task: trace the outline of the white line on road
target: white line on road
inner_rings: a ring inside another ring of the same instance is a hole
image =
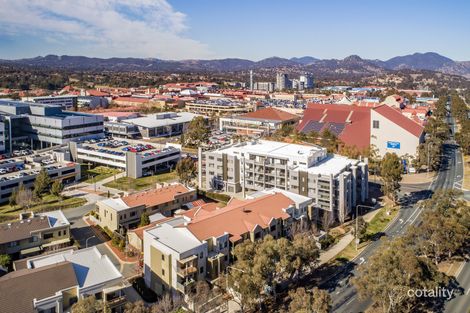
[[[344,304],[347,305],[348,305],[355,300],[355,296],[350,299],[352,300],[350,300],[346,303]]]
[[[462,262],[462,263],[458,269],[455,276],[457,279],[463,269],[464,265],[465,267],[466,262]]]

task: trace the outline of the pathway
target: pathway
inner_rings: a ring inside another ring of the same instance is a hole
[[[329,249],[325,251],[320,254],[320,265],[326,263],[332,259],[347,247],[353,241],[355,237],[352,233],[347,233],[349,234],[344,235],[336,244]],[[379,211],[379,209],[378,209],[371,211],[364,215],[363,216],[363,217],[366,222],[370,222],[373,218]]]

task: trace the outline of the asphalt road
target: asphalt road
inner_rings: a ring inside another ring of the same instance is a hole
[[[451,139],[443,147],[443,156],[440,170],[434,181],[425,190],[411,192],[409,196],[402,198],[402,207],[398,214],[397,218],[389,224],[388,228],[384,232],[385,236],[393,238],[404,234],[408,226],[420,223],[419,217],[422,210],[417,204],[419,200],[427,199],[431,196],[434,190],[443,189],[450,189],[454,188],[454,184],[460,180],[463,174],[463,165],[461,161],[461,154],[458,149]],[[373,242],[352,261],[348,264],[332,279],[321,286],[329,291],[333,301],[333,312],[346,313],[363,312],[372,304],[372,300],[359,300],[357,292],[354,286],[350,283],[350,278],[357,274],[357,267],[367,263],[369,258],[381,244],[380,239]],[[469,275],[468,263],[462,275]],[[451,119],[447,120],[453,128]],[[448,311],[451,312],[464,312],[462,311]],[[459,306],[464,304],[459,302]]]

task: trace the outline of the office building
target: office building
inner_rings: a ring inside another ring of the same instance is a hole
[[[186,111],[197,114],[202,114],[210,116],[215,115],[221,116],[222,115],[239,114],[248,112],[252,110],[252,107],[240,102],[224,99],[217,100],[198,100],[194,102],[187,102],[185,108]]]
[[[190,122],[198,115],[196,114],[185,112],[166,112],[162,113],[152,114],[143,117],[131,118],[120,121],[121,125],[129,124],[135,126],[139,130],[141,137],[147,139],[157,137],[164,137],[180,135],[185,132]],[[110,128],[110,124],[108,124],[108,129]]]
[[[289,89],[291,84],[290,83],[288,76],[288,74],[284,73],[277,73],[276,76],[276,90],[283,91],[281,90]]]
[[[199,150],[199,185],[206,189],[220,190],[231,194],[250,190],[259,191],[272,188],[277,188],[312,198],[316,208],[320,209],[321,214],[330,214],[332,218],[343,222],[357,204],[366,200],[368,196],[368,169],[367,162],[351,159],[342,156],[327,154],[326,148],[261,140],[227,146],[216,150],[203,152]]]
[[[292,125],[301,118],[296,115],[274,108],[265,108],[237,116],[225,117],[219,118],[219,129],[222,131],[243,135],[271,135],[271,134],[285,125]]]
[[[43,167],[52,180],[59,180],[64,184],[79,181],[81,177],[80,164],[76,163],[70,161],[70,153],[64,149],[54,149],[56,150],[40,153],[42,154],[30,155],[25,157],[8,159],[0,161],[0,203],[4,203],[8,202],[14,190],[18,188],[21,184],[28,188],[32,188],[37,176]]]
[[[161,172],[174,168],[179,160],[181,155],[181,150],[171,144],[150,144],[146,142],[131,140],[124,141],[116,140],[106,140],[102,139],[97,141],[71,142],[69,146],[72,160],[77,162],[98,165],[102,165],[117,168],[126,172],[127,177],[136,178]]]
[[[61,95],[59,96],[53,96],[31,97],[24,97],[23,96],[22,101],[38,103],[40,104],[55,105],[60,106],[62,109],[67,110],[73,110],[77,107],[78,103],[78,96],[76,95]]]
[[[41,149],[57,145],[62,145],[72,141],[104,137],[103,117],[98,115],[67,111],[63,111],[60,106],[48,104],[32,103],[18,101],[0,100],[0,115],[3,116],[5,132],[5,147],[8,152],[13,151],[13,145],[23,143],[28,145],[33,149]]]
[[[301,83],[303,83],[303,89],[313,89],[314,87],[314,78],[312,74],[310,73],[306,73],[301,75],[300,74],[299,81]]]
[[[254,90],[260,90],[270,92],[274,92],[275,88],[275,83],[271,82],[255,82],[254,85]]]

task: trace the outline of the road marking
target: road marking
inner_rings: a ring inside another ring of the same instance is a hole
[[[365,261],[364,257],[361,257],[360,260],[359,265],[360,265],[365,262]]]
[[[350,300],[346,303],[344,304],[347,305],[348,305],[355,300],[354,298],[356,297],[354,296],[350,299],[352,300]]]
[[[399,220],[399,221],[401,225],[404,221],[401,217]]]
[[[462,263],[458,269],[455,276],[457,279],[458,277],[463,269],[463,268],[466,263],[467,262],[462,262]]]

